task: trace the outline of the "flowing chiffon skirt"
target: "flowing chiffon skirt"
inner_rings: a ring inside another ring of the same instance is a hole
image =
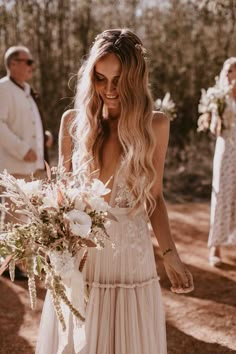
[[[166,342],[165,319],[159,282],[157,274],[152,244],[145,213],[141,210],[134,216],[130,216],[127,208],[113,208],[112,212],[119,221],[112,221],[108,231],[112,242],[108,241],[102,250],[90,249],[84,269],[84,278],[89,295],[89,299],[86,309],[86,320],[85,324],[86,346],[76,354],[166,354]],[[45,301],[41,322],[36,353],[41,354],[58,354],[58,338],[60,338],[57,321],[49,295]],[[63,354],[74,354],[73,344],[73,338],[70,338],[68,346],[64,349]],[[69,322],[73,328],[73,321]],[[72,335],[72,327],[69,334]]]

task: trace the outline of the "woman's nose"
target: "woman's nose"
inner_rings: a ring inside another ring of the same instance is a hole
[[[106,84],[105,90],[107,94],[113,92],[115,88],[114,84],[111,82],[113,81],[109,82],[109,80]]]

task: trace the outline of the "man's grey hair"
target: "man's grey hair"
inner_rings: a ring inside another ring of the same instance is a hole
[[[27,47],[23,46],[10,46],[5,53],[4,58],[4,62],[6,70],[9,70],[9,67],[11,60],[16,59],[18,58],[20,53],[22,52],[26,52],[27,54],[31,54],[29,49]]]

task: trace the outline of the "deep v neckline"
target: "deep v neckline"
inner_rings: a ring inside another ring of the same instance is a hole
[[[119,174],[121,165],[121,157],[120,157],[117,162],[114,171],[113,175],[110,176],[108,180],[113,183],[112,184],[110,188],[108,183],[107,188],[111,189],[110,190],[110,195],[107,201],[106,199],[106,201],[109,205],[109,206],[113,207],[114,205],[114,201],[116,193],[116,186],[117,178]],[[106,182],[100,181],[105,184],[108,182]],[[101,180],[100,177],[99,179]]]
[[[120,170],[120,158],[116,166],[116,168],[113,175],[113,182],[111,188],[110,197],[108,201],[108,203],[110,207],[114,207],[114,202],[116,194],[116,188],[117,190],[116,184],[117,180]]]

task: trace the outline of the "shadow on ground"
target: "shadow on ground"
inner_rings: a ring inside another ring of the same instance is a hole
[[[208,343],[197,339],[193,337],[182,332],[167,322],[167,336],[168,350],[168,354],[225,354],[236,354],[236,351],[216,343]],[[178,339],[178,348],[175,348],[173,344],[173,337]]]
[[[19,334],[19,330],[24,320],[24,313],[25,315],[24,305],[20,301],[18,296],[8,284],[8,281],[0,279],[0,309],[1,307],[0,316],[0,354],[34,354],[34,348],[30,346],[28,342],[23,338]]]

